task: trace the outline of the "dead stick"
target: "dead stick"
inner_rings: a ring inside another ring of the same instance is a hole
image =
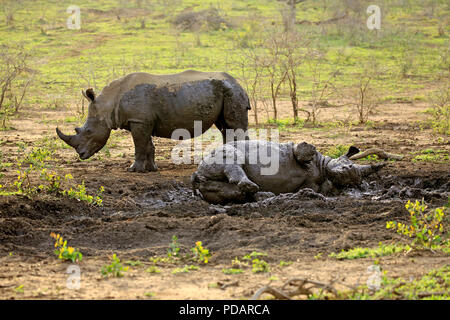
[[[379,158],[384,159],[392,159],[399,160],[403,159],[403,155],[394,154],[386,152],[384,150],[377,148],[370,148],[370,149],[352,156],[348,159],[353,160],[355,160],[363,158],[369,155],[376,154]]]
[[[265,286],[261,288],[253,295],[254,296],[250,299],[254,300],[258,300],[263,293],[268,293],[279,299],[286,300],[290,300],[290,298],[288,295],[281,291],[277,289],[273,288],[269,286]]]

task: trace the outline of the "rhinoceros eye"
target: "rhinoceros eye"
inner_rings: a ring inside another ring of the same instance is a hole
[[[92,130],[90,129],[86,129],[86,133],[89,134],[93,133],[92,132]]]

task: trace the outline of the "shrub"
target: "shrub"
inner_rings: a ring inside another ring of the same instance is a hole
[[[54,245],[56,249],[54,252],[58,257],[58,259],[63,260],[69,260],[73,262],[82,260],[82,256],[81,252],[74,248],[67,245],[67,240],[64,240],[63,237],[58,234],[52,233],[49,235],[56,240]]]
[[[209,250],[203,247],[201,241],[197,241],[194,248],[190,249],[193,254],[193,259],[200,263],[202,262],[206,264],[207,264],[211,255],[209,252]]]
[[[439,133],[446,134],[450,134],[450,86],[447,79],[436,91],[429,95],[429,100],[432,106],[431,109],[426,110],[431,114],[431,124],[434,130]]]
[[[417,245],[429,248],[432,248],[446,242],[448,235],[446,231],[448,224],[448,208],[443,207],[432,210],[427,210],[427,206],[422,202],[417,201],[413,202],[409,201],[405,206],[410,214],[410,225],[409,225],[394,221],[388,221],[386,225],[386,229],[393,229],[397,231],[397,233],[413,238],[412,245]]]
[[[119,258],[118,258],[115,253],[111,258],[111,264],[107,265],[104,265],[101,270],[102,275],[105,277],[111,276],[116,277],[123,277],[123,273],[127,271],[128,271],[129,267],[124,267],[121,262]]]

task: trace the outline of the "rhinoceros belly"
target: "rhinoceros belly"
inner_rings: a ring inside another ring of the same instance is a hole
[[[253,141],[239,141],[235,143],[239,148],[246,144],[248,149],[245,153],[246,160],[243,166],[244,170],[249,178],[259,186],[261,191],[268,191],[276,193],[294,192],[305,182],[308,172],[298,164],[293,155],[293,146],[291,143],[281,144],[264,141]]]
[[[155,95],[155,101],[152,105],[157,118],[156,121],[153,134],[160,137],[179,139],[183,137],[183,132],[188,133],[190,138],[200,135],[210,128],[218,118],[222,109],[223,101],[222,93],[215,90],[213,84],[208,80],[194,82],[171,86],[157,89]],[[172,136],[177,129],[181,130]]]
[[[168,84],[170,83],[156,85],[152,84],[141,84],[137,85],[131,90],[125,93],[120,100],[120,123],[121,127],[127,127],[129,122],[139,122],[148,124],[152,129],[152,134],[159,137],[172,138],[172,135],[176,129],[184,130],[184,134],[174,137],[174,139],[189,138],[202,134],[213,125],[218,118],[221,112],[223,103],[223,92],[216,87],[221,84],[217,80],[202,80],[182,83]]]

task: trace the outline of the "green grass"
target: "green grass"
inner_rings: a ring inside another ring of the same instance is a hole
[[[222,269],[222,271],[224,274],[230,275],[235,274],[240,274],[244,272],[242,269],[232,268],[226,268]]]
[[[339,145],[332,146],[327,150],[323,154],[332,158],[339,158],[339,157],[344,155],[347,153],[350,146],[346,145],[342,145],[338,144]]]
[[[346,259],[350,260],[364,258],[374,258],[386,256],[391,255],[397,253],[405,252],[411,249],[408,245],[392,244],[394,245],[384,245],[381,242],[377,248],[358,247],[347,250],[347,251],[343,250],[338,253],[332,253],[327,256],[333,258],[340,260],[346,260]]]
[[[405,299],[408,300],[450,300],[450,295],[449,291],[450,283],[450,265],[447,265],[439,269],[432,270],[423,276],[417,279],[396,278],[383,275],[381,278],[380,289],[374,292],[371,291],[364,287],[357,291],[350,294],[347,298],[355,300]]]
[[[434,162],[445,163],[450,161],[449,154],[447,151],[443,150],[435,150],[430,148],[417,152],[412,153],[414,154],[418,154],[411,160],[414,162]]]
[[[145,270],[147,271],[145,272],[152,273],[161,273],[161,271],[155,266],[151,266]]]
[[[195,271],[199,269],[199,267],[192,265],[186,265],[182,268],[175,268],[172,272],[172,274],[185,273],[187,273],[191,271]]]
[[[236,43],[256,42],[255,35],[263,35],[260,28],[264,23],[277,25],[282,28],[279,10],[281,3],[269,0],[248,0],[244,2],[236,0],[208,1],[182,0],[173,5],[163,5],[173,1],[145,1],[140,9],[135,1],[103,0],[96,1],[80,0],[75,3],[81,8],[81,30],[70,30],[65,26],[68,15],[65,11],[72,1],[25,0],[14,15],[14,23],[9,26],[5,25],[4,13],[0,11],[0,44],[22,42],[32,53],[31,67],[40,73],[27,96],[26,106],[36,106],[48,109],[73,108],[74,104],[80,106],[80,89],[92,86],[97,92],[113,79],[133,71],[140,71],[156,73],[172,73],[187,69],[214,70],[224,70],[239,78],[242,74],[234,60],[238,54]],[[449,25],[444,25],[445,36],[438,36],[438,26],[450,12],[444,1],[437,1],[434,16],[427,16],[420,0],[410,0],[407,9],[396,2],[383,1],[379,4],[383,9],[382,29],[377,32],[369,32],[365,27],[365,17],[358,25],[330,24],[323,26],[300,25],[299,29],[307,30],[312,40],[308,47],[322,48],[327,51],[322,69],[326,73],[336,66],[341,70],[337,85],[352,86],[364,63],[374,61],[385,69],[374,81],[383,92],[390,92],[385,101],[403,102],[408,100],[410,90],[423,88],[433,82],[436,74],[449,68],[440,57],[448,46]],[[175,30],[171,22],[177,14],[190,7],[194,12],[212,7],[218,8],[223,16],[232,23],[232,27],[196,32]],[[334,17],[336,5],[330,5],[326,8],[319,2],[310,0],[298,4],[297,20],[322,21]],[[312,95],[312,69],[307,65],[303,65],[298,85],[301,99],[306,99]],[[287,88],[283,88],[281,99],[288,100]],[[144,18],[147,26],[141,30],[140,25]],[[76,122],[76,117],[69,117],[66,122]],[[284,128],[287,124],[276,121],[276,125]],[[196,43],[199,35],[201,44]]]
[[[281,267],[285,267],[290,265],[294,262],[290,261],[285,261],[281,260],[279,263],[279,264]]]

